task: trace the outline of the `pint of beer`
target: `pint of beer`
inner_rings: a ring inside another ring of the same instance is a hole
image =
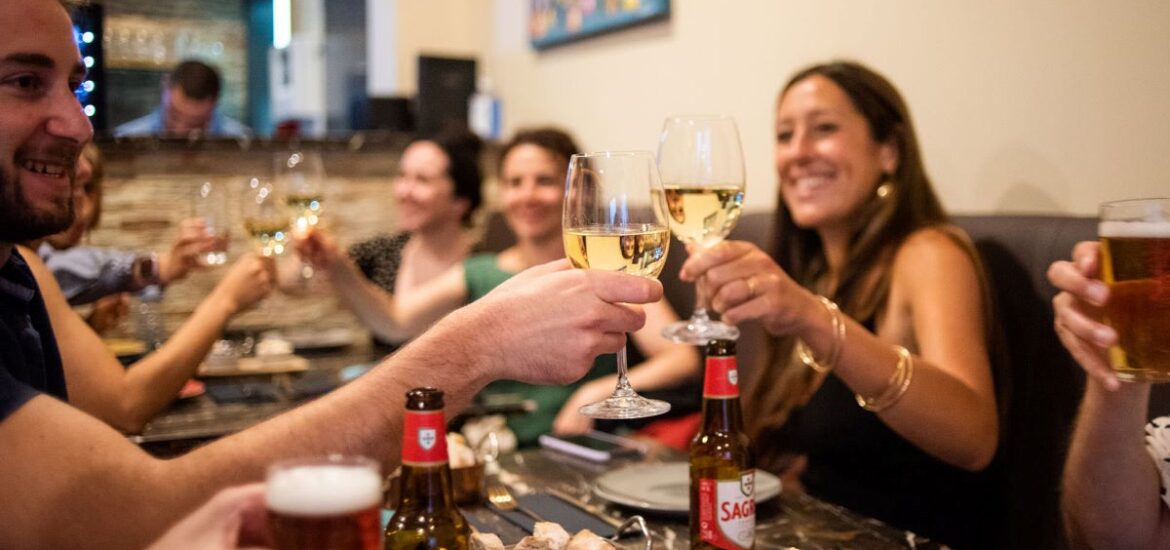
[[[280,462],[269,468],[266,493],[269,527],[276,550],[375,550],[381,547],[380,513],[382,497],[381,480],[378,464],[366,458],[331,456],[319,458]]]
[[[1138,382],[1170,382],[1170,199],[1142,199],[1106,203],[1101,206],[1098,232],[1101,244],[1102,279],[1110,286],[1110,296],[1105,308],[1105,322],[1115,329],[1120,342],[1110,350],[1110,361],[1119,379]]]

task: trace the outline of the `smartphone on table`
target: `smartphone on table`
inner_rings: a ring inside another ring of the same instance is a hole
[[[645,446],[637,441],[629,438],[598,431],[592,431],[580,434],[544,434],[539,437],[539,442],[542,447],[554,450],[596,462],[607,462],[615,458],[627,456],[634,456],[645,452]]]

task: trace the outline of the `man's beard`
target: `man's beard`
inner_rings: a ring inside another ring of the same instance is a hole
[[[70,226],[74,217],[72,193],[66,193],[53,202],[51,208],[38,212],[24,195],[19,176],[20,167],[16,167],[14,172],[0,165],[0,243],[22,243],[42,238],[62,231]],[[70,178],[72,188],[74,184],[74,169],[69,167],[66,177]]]

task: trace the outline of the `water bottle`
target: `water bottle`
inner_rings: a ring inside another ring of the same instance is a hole
[[[470,129],[482,139],[490,141],[500,139],[502,135],[502,108],[500,100],[493,94],[491,78],[485,76],[479,78],[477,82],[476,91],[469,100],[469,112],[468,117]]]

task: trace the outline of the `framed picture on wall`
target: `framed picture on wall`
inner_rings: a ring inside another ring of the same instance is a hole
[[[539,50],[635,25],[668,18],[670,13],[670,0],[530,0],[529,35],[532,46]]]

